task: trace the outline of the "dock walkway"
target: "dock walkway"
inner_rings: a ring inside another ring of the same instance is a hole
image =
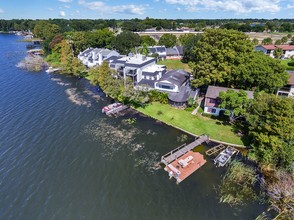
[[[185,154],[189,151],[205,142],[209,140],[208,136],[206,135],[201,135],[200,137],[191,143],[187,145],[184,144],[177,148],[162,156],[160,161],[166,165],[170,164],[173,161]]]
[[[220,144],[210,149],[205,152],[206,154],[206,155],[210,156],[217,153],[218,152],[224,149],[226,147],[222,144]]]

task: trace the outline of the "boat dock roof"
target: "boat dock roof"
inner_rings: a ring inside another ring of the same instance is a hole
[[[162,156],[160,161],[166,165],[170,164],[173,161],[185,154],[189,151],[191,150],[197,146],[201,145],[204,142],[208,141],[209,139],[207,135],[201,135],[200,137],[191,143],[187,145],[182,145],[179,147]]]

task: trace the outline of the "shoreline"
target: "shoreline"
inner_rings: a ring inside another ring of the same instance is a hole
[[[201,136],[201,133],[200,135],[196,134],[195,134],[184,129],[174,125],[168,123],[164,121],[158,119],[150,115],[148,115],[135,108],[132,105],[131,107],[132,109],[148,117],[152,118],[165,124],[169,126],[179,130],[188,134],[192,136],[197,137]],[[246,149],[251,148],[248,146],[235,144],[222,141],[214,139],[209,138],[209,140],[216,143],[227,145],[240,148]],[[209,135],[207,136],[209,137]]]

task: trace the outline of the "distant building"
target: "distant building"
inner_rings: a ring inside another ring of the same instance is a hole
[[[210,114],[212,115],[219,116],[222,111],[223,113],[225,109],[222,109],[218,107],[221,103],[221,101],[219,97],[219,93],[222,92],[226,92],[229,90],[233,90],[237,92],[239,92],[239,90],[238,89],[234,89],[223,87],[213,86],[209,86],[206,93],[205,98],[204,109],[204,113]],[[253,91],[245,91],[247,94],[249,99],[252,99],[253,97]]]
[[[289,79],[288,84],[284,87],[278,90],[277,95],[282,96],[290,97],[294,97],[294,71],[289,71],[290,78]]]
[[[116,51],[107,49],[93,48],[88,48],[82,52],[78,55],[78,59],[85,65],[90,68],[95,66],[97,65],[101,65],[103,62],[111,57],[120,57],[120,54]]]
[[[166,59],[179,60],[181,60],[183,56],[183,47],[181,46],[175,46],[172,48],[167,48],[166,55]]]
[[[274,50],[278,48],[281,48],[283,50],[282,57],[283,58],[289,58],[293,56],[294,56],[294,45],[259,45],[255,47],[256,52],[257,51],[260,51],[264,53],[264,54],[269,56],[273,58],[274,58]]]
[[[158,58],[163,59],[165,59],[167,54],[167,50],[165,46],[151,46],[147,48],[149,49],[149,55],[151,56],[157,54],[158,54]]]

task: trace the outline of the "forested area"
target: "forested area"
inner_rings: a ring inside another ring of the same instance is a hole
[[[218,27],[237,30],[244,32],[262,32],[266,30],[272,32],[276,31],[281,32],[290,32],[294,31],[294,19],[275,19],[271,20],[263,19],[155,19],[147,17],[143,19],[117,20],[113,19],[95,19],[97,20],[89,19],[60,19],[38,20],[24,19],[0,20],[0,31],[18,31],[33,30],[36,24],[41,21],[47,21],[52,24],[59,25],[61,32],[76,31],[89,31],[107,28],[121,28],[127,31],[143,31],[147,29],[155,28],[157,30],[165,29],[166,30],[175,30],[182,27],[188,27],[197,31],[202,30],[206,27]]]

